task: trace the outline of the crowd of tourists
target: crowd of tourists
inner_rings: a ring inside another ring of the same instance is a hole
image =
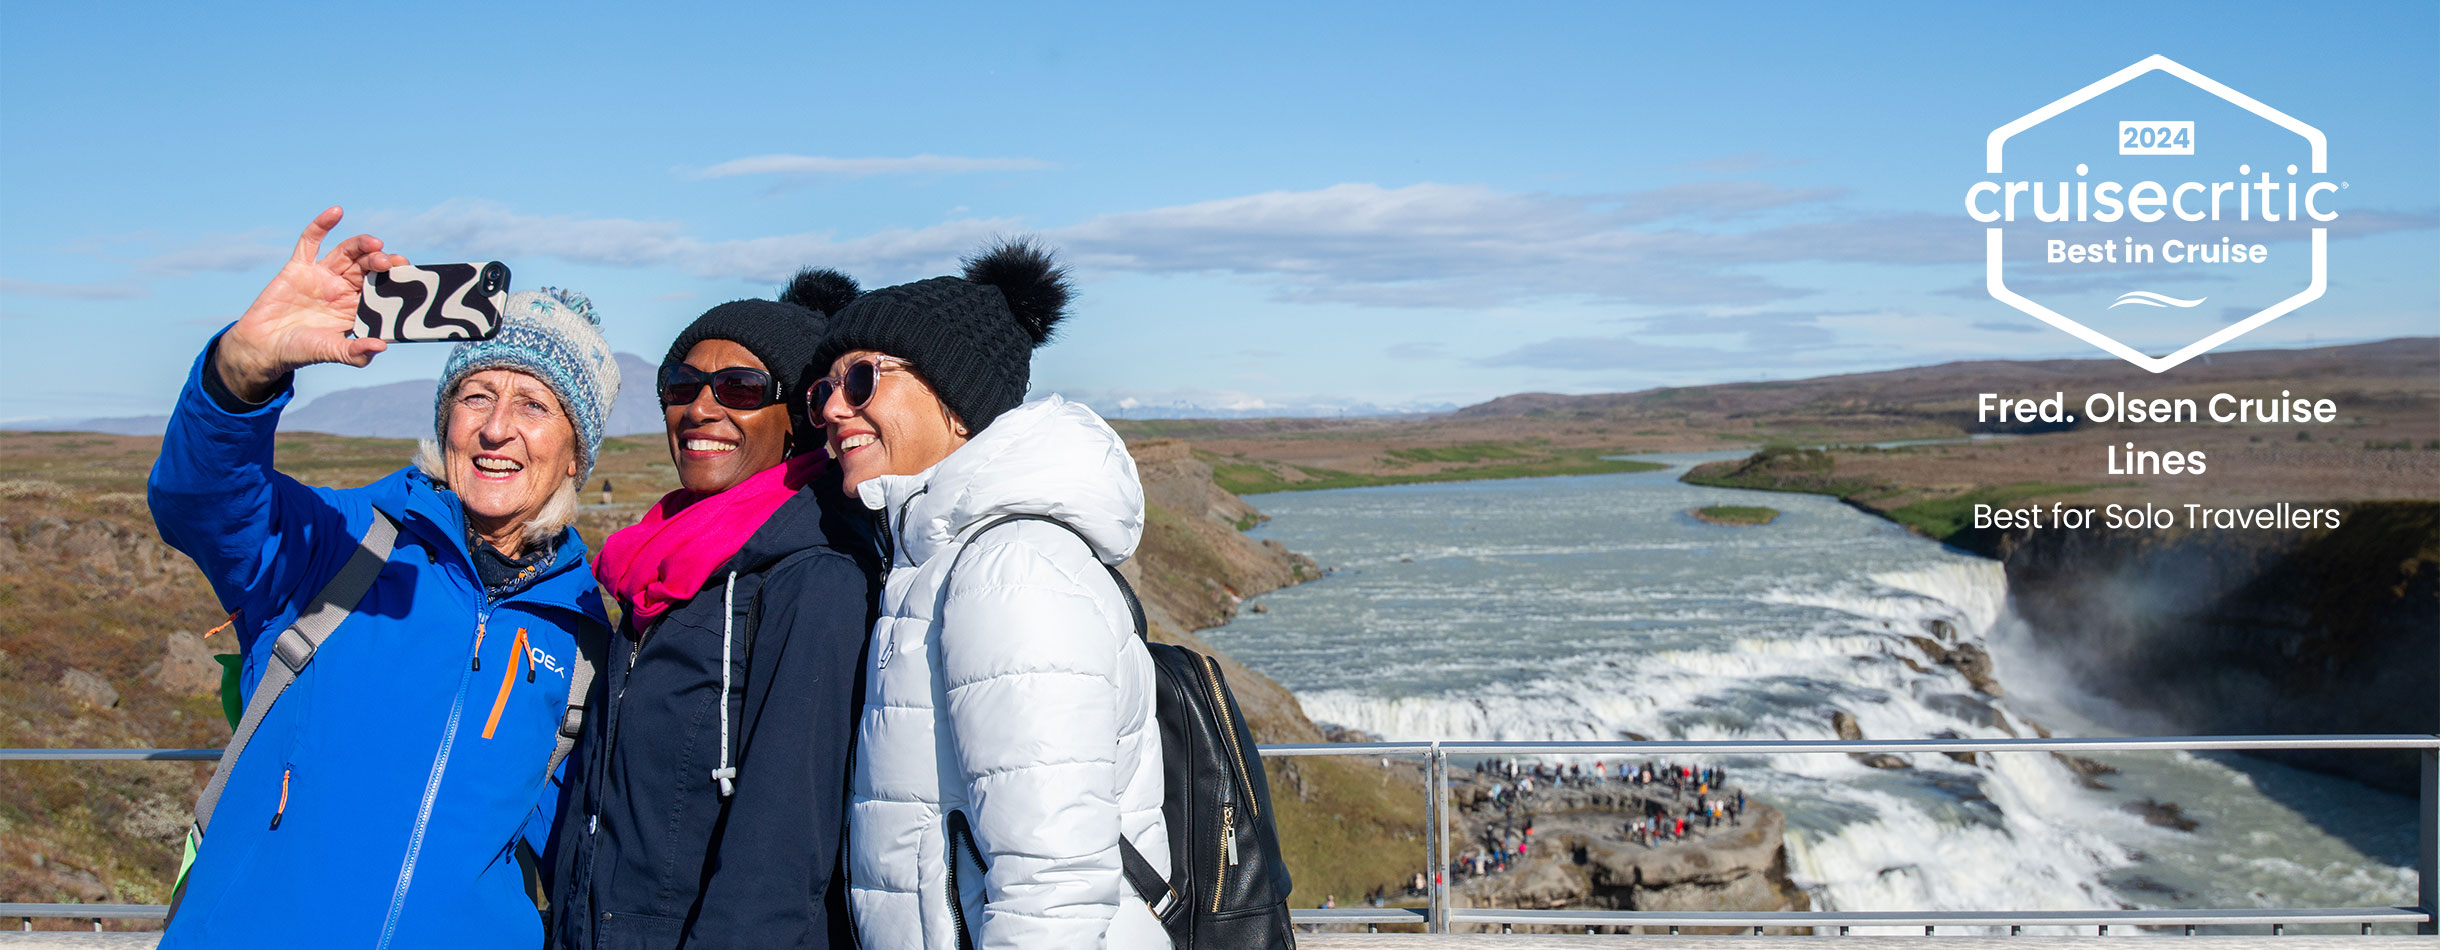
[[[1642,813],[1624,821],[1619,828],[1621,839],[1649,848],[1679,842],[1722,825],[1740,826],[1748,803],[1744,789],[1725,789],[1725,766],[1650,761],[1613,763],[1598,759],[1588,768],[1582,763],[1521,762],[1511,759],[1488,759],[1476,763],[1474,771],[1481,794],[1477,811],[1498,815],[1487,819],[1467,850],[1455,856],[1449,870],[1453,881],[1502,873],[1526,859],[1536,845],[1534,807],[1556,788],[1594,789],[1623,786],[1633,791]]]

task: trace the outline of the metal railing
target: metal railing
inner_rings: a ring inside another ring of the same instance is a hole
[[[1420,759],[1425,771],[1427,889],[1424,908],[1296,909],[1291,916],[1300,925],[1418,926],[1433,934],[1452,933],[1455,925],[1658,929],[1703,928],[1762,933],[1765,928],[1811,928],[1818,934],[1847,934],[1852,926],[1923,928],[1928,936],[1940,927],[2007,927],[2012,935],[2027,927],[2094,927],[2101,936],[2118,927],[2180,927],[2189,935],[2202,926],[2267,927],[2275,935],[2291,925],[2356,925],[2365,934],[2376,924],[2412,924],[2420,935],[2440,933],[2440,735],[2381,735],[1988,739],[1520,742],[1456,741],[1286,744],[1258,746],[1264,757],[1366,756]],[[2148,751],[2262,751],[2307,750],[2406,750],[2420,752],[2417,842],[2418,905],[2414,907],[2080,911],[1816,911],[1710,912],[1456,908],[1450,902],[1449,757],[1586,755],[1660,757],[1784,754],[1842,754],[1962,752],[2117,753]],[[213,761],[222,755],[219,749],[0,749],[0,761]],[[0,903],[0,919],[18,917],[27,930],[36,918],[90,919],[98,931],[104,919],[162,919],[165,905]]]

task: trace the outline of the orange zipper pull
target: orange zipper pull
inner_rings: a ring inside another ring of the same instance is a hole
[[[516,667],[512,659],[512,665],[504,669],[494,704],[482,732],[482,737],[488,740],[494,736],[498,723],[504,711],[515,680]],[[510,649],[520,652],[527,652],[524,628],[519,628],[517,637]],[[529,666],[528,674],[530,682],[532,673]]]
[[[293,773],[293,766],[283,770],[280,798],[268,830],[277,830],[281,823],[289,796],[290,781]]]
[[[519,652],[525,659],[526,667],[526,681],[532,683],[536,681],[536,670],[533,658],[533,652],[527,639],[525,628],[520,627],[517,632],[516,645]]]
[[[486,621],[479,621],[473,654],[471,660],[470,670],[480,672],[480,649],[485,635],[487,623]]]

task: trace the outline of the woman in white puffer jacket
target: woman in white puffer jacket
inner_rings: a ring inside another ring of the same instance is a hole
[[[968,261],[964,277],[941,277],[868,292],[836,313],[816,359],[831,375],[811,382],[813,409],[850,491],[884,519],[889,571],[868,655],[849,809],[848,880],[852,920],[867,950],[998,948],[1169,948],[1168,934],[1121,872],[1121,835],[1157,867],[1169,866],[1153,668],[1119,589],[1103,567],[1131,556],[1142,532],[1144,501],[1134,465],[1119,437],[1091,410],[1055,396],[1023,404],[1032,350],[1065,313],[1065,276],[1040,249],[1016,242]],[[1011,514],[1036,517],[980,530]]]

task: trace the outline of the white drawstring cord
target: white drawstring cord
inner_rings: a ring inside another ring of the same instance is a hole
[[[729,721],[728,703],[729,699],[734,616],[733,597],[736,572],[731,571],[724,592],[724,623],[721,677],[722,688],[717,699],[720,718],[720,767],[712,771],[711,776],[719,785],[719,795],[724,798],[733,795],[733,782],[738,770],[730,764]]]

